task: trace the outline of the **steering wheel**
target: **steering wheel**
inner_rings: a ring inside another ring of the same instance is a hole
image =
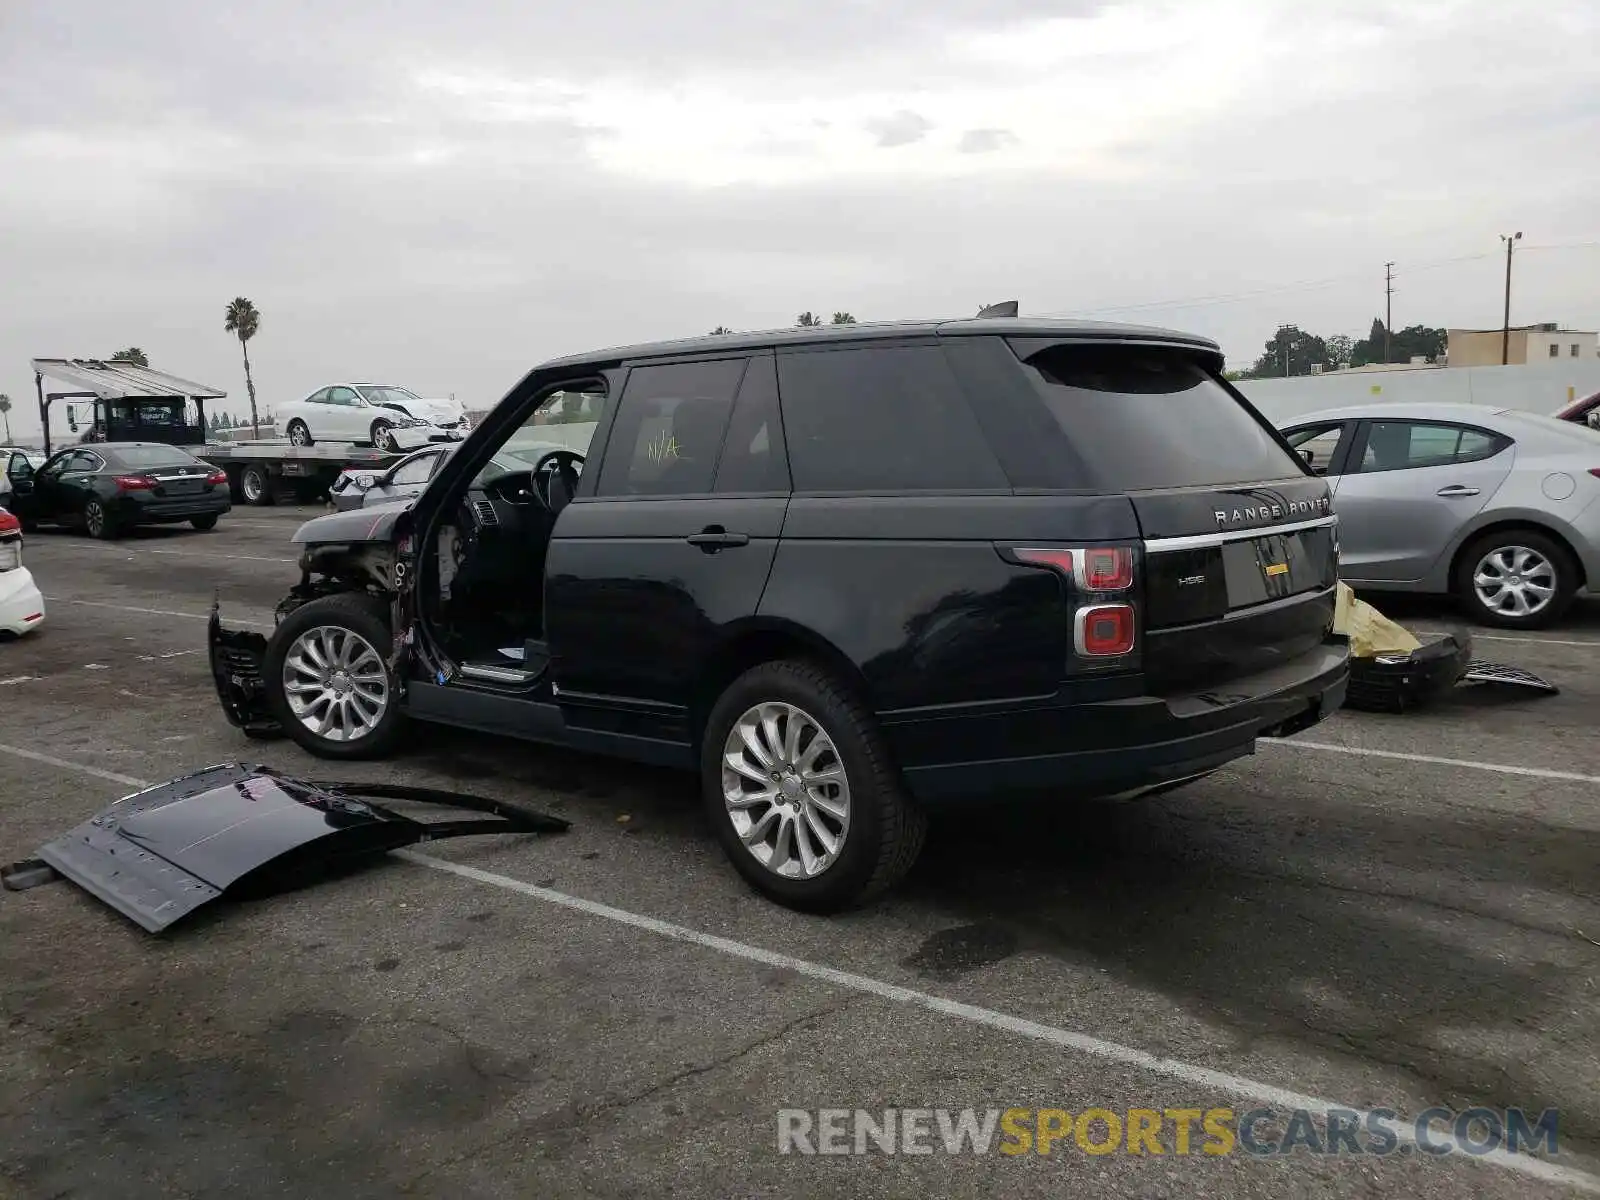
[[[559,476],[568,500],[575,494],[579,480],[578,468],[586,461],[584,454],[570,449],[557,449],[545,452],[535,463],[530,474],[530,488],[540,503],[553,514],[556,510],[553,493],[555,479]]]

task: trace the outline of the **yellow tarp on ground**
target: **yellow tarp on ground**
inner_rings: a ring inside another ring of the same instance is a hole
[[[1384,654],[1404,654],[1418,649],[1421,643],[1403,627],[1385,617],[1371,606],[1358,599],[1347,585],[1341,582],[1337,585],[1334,632],[1349,637],[1351,656],[1361,658]]]

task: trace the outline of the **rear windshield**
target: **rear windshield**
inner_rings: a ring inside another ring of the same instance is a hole
[[[1027,360],[1038,372],[1046,405],[1076,451],[1096,488],[1121,491],[1197,486],[1223,486],[1303,475],[1297,461],[1247,409],[1199,364],[1178,352],[1106,347],[1053,347]]]
[[[153,446],[135,446],[106,452],[106,457],[116,466],[124,468],[150,468],[164,466],[189,466],[202,465],[198,459],[175,447]]]

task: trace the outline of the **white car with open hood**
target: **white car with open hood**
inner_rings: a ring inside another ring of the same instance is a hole
[[[318,389],[301,400],[279,404],[275,419],[292,445],[307,446],[319,441],[369,443],[382,450],[398,451],[414,449],[431,442],[461,441],[471,429],[464,408],[452,399],[425,399],[402,387],[365,382],[331,384]]]

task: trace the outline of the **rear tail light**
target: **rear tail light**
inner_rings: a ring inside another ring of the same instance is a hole
[[[1136,643],[1136,622],[1133,606],[1123,603],[1084,605],[1077,610],[1074,623],[1074,645],[1079,655],[1092,658],[1115,657],[1130,654]]]
[[[0,573],[19,568],[22,564],[22,540],[20,521],[12,514],[4,510],[0,510]]]
[[[206,477],[206,483],[212,485],[224,485],[228,483],[228,476],[226,472],[222,470],[216,470]]]
[[[1091,547],[1082,549],[1020,548],[1014,551],[1018,560],[1026,564],[1052,568],[1071,579],[1080,591],[1097,593],[1126,591],[1134,584],[1134,554],[1130,547]]]
[[[113,482],[121,491],[152,490],[158,485],[155,480],[147,476],[139,475],[114,476]]]
[[[1051,569],[1070,581],[1073,598],[1073,645],[1078,659],[1104,660],[1121,658],[1135,652],[1137,645],[1137,611],[1134,605],[1120,597],[1133,591],[1136,581],[1136,551],[1127,545],[1077,548],[1015,548],[1010,553],[1019,563]]]
[[[1593,476],[1600,478],[1600,468],[1589,468],[1589,473]]]

